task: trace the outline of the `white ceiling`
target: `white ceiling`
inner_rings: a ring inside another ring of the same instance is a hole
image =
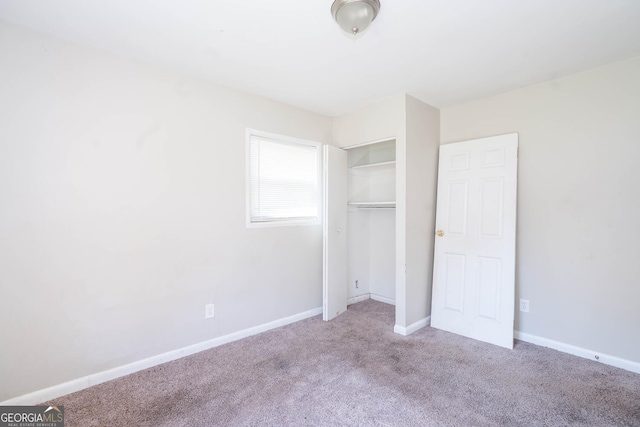
[[[0,19],[82,44],[100,48],[207,79],[214,82],[329,115],[339,115],[384,97],[405,92],[437,107],[441,107],[479,98],[640,55],[640,0],[382,0],[381,12],[368,31],[354,39],[341,31],[330,15],[331,0],[0,0]]]

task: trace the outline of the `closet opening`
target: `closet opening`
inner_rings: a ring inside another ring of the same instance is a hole
[[[370,298],[382,302],[395,305],[396,285],[395,273],[396,257],[396,145],[395,138],[343,148],[347,151],[348,179],[347,228],[347,261],[348,305]]]

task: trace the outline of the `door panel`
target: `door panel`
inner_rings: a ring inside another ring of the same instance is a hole
[[[348,295],[347,276],[347,195],[348,187],[347,164],[347,153],[343,150],[332,146],[324,145],[324,171],[323,236],[323,320],[328,321],[346,311]]]
[[[460,171],[469,169],[469,161],[470,159],[468,151],[454,154],[450,157],[450,162],[446,163],[449,165],[448,170],[453,171]]]
[[[518,138],[517,133],[440,146],[436,225],[437,234],[435,244],[433,297],[432,302],[432,326],[438,328],[513,349],[513,326],[514,314],[517,163]]]
[[[468,196],[468,181],[462,181],[460,182],[453,182],[448,185],[448,202],[449,206],[448,213],[448,233],[451,235],[466,236],[467,218]]]
[[[492,178],[490,179],[483,179],[480,184],[481,188],[480,236],[484,238],[502,238],[502,221],[504,209],[503,196],[503,178]]]
[[[478,291],[477,297],[478,303],[478,315],[491,320],[498,320],[498,310],[500,298],[500,289],[502,262],[501,258],[483,257],[478,257]]]
[[[445,288],[445,307],[446,309],[462,313],[463,309],[464,295],[464,288],[466,264],[465,255],[447,253],[445,256],[445,263],[446,267],[444,280],[443,281]]]

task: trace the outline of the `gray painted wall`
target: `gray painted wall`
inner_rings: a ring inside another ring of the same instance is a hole
[[[410,96],[406,96],[406,195],[406,265],[407,308],[406,315],[406,325],[409,326],[431,315],[431,304],[433,265],[433,258],[436,206],[437,171],[438,167],[438,151],[440,142],[439,127],[440,119],[439,110],[424,103]]]
[[[520,137],[518,204],[516,298],[530,299],[530,314],[516,312],[516,329],[526,333],[640,363],[640,261],[640,166],[640,58],[636,57],[604,67],[469,103],[441,109],[441,140],[447,143],[518,131]]]
[[[247,127],[325,143],[331,143],[333,119],[54,39],[0,21],[0,228],[0,401],[309,310],[322,306],[322,226],[245,229],[245,131]],[[215,303],[215,319],[204,320],[205,303]]]

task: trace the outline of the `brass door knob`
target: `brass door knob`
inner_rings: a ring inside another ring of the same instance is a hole
[[[437,233],[437,234],[439,237],[443,237],[445,234],[446,233],[442,230],[438,230]]]

